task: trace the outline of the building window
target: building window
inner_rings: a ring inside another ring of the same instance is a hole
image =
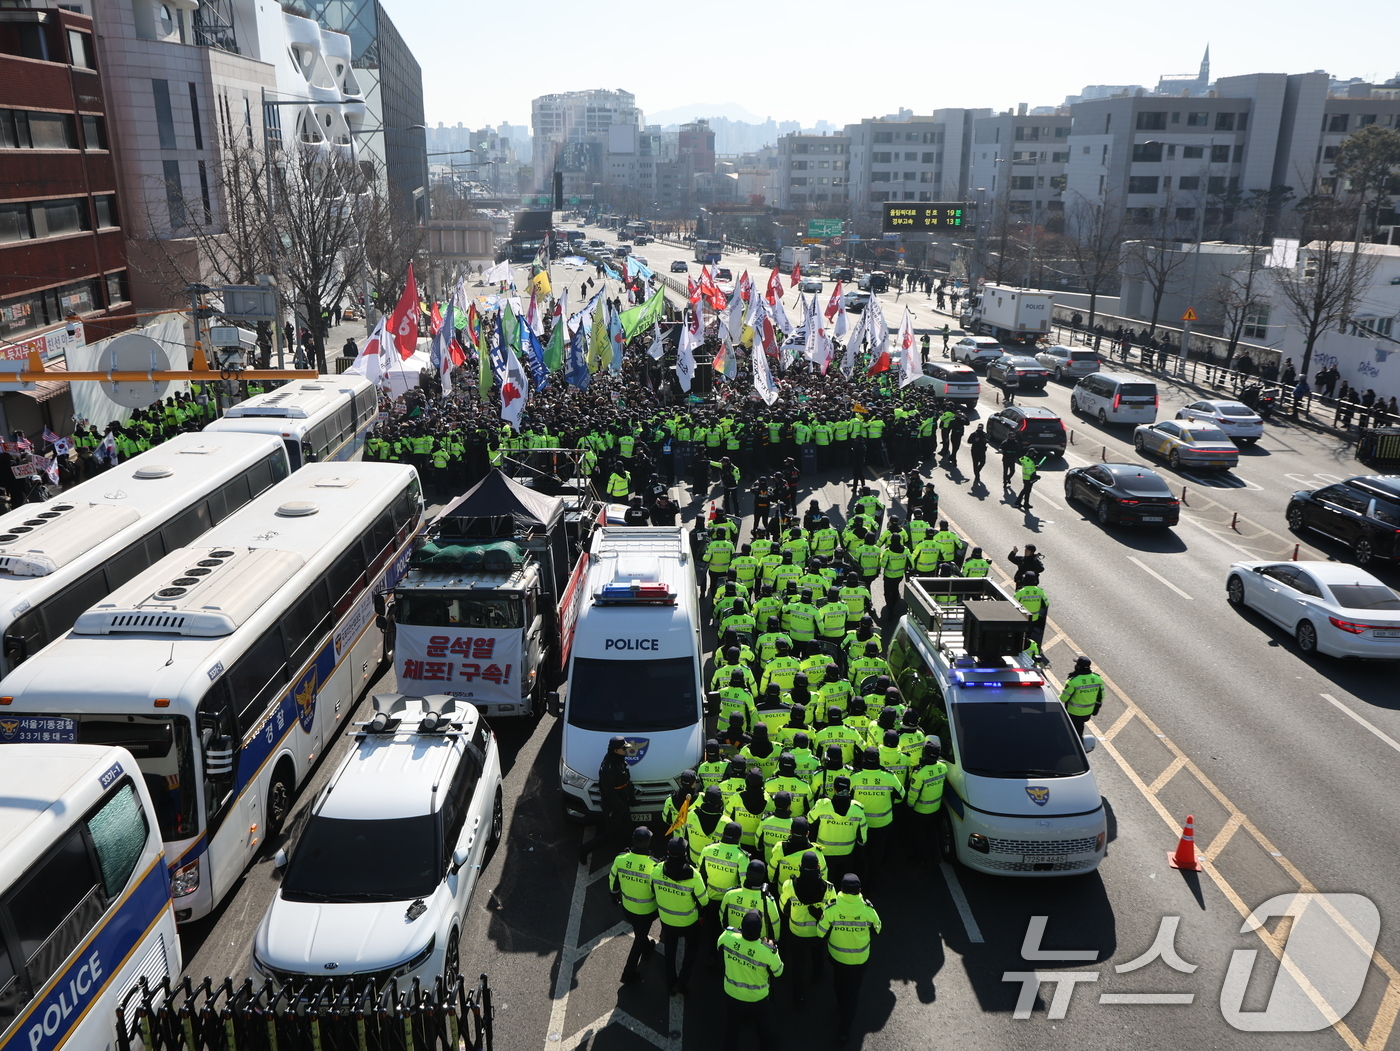
[[[887,171],[872,171],[870,176],[871,182],[887,182],[891,181],[891,172]]]
[[[1200,187],[1200,176],[1180,176],[1177,181],[1177,189],[1184,191],[1197,191]]]
[[[30,214],[30,206],[24,202],[17,204],[0,204],[0,244],[32,239],[34,235]]]
[[[1175,125],[1180,123],[1180,117],[1181,115],[1179,111],[1172,111],[1170,118],[1170,123]]]
[[[1215,123],[1215,130],[1220,131],[1230,131],[1234,130],[1235,122],[1235,113],[1220,112],[1216,114]]]
[[[1133,162],[1153,163],[1162,161],[1163,144],[1159,142],[1134,143],[1132,151],[1132,158]]]
[[[176,143],[168,80],[153,79],[152,84],[158,133],[161,149],[176,149]]]
[[[798,186],[805,187],[808,183],[808,179],[805,177],[791,177],[790,182],[790,186]]]
[[[1243,334],[1246,338],[1267,339],[1267,331],[1269,323],[1269,307],[1267,303],[1254,305],[1245,316],[1243,326]]]
[[[105,132],[105,121],[103,117],[98,115],[83,114],[81,118],[83,129],[84,146],[88,150],[104,150],[108,148]]]
[[[808,166],[808,162],[805,160],[795,160],[791,162],[792,170],[807,170]]]
[[[1067,163],[1069,159],[1069,151],[1064,151],[1062,152],[1053,152],[1051,155],[1051,159],[1052,163]]]
[[[67,198],[36,203],[34,207],[34,219],[37,236],[59,236],[91,230],[91,223],[86,198]],[[43,224],[43,230],[36,229]]]
[[[1208,127],[1209,114],[1206,112],[1188,112],[1186,122],[1188,127]]]
[[[1240,113],[1237,118],[1236,125],[1236,130],[1241,131],[1245,131],[1247,128],[1248,113]]]
[[[172,229],[184,228],[188,225],[186,216],[179,161],[166,159],[163,163],[163,171],[167,204]]]
[[[1337,133],[1345,133],[1348,129],[1348,114],[1331,114],[1327,119],[1325,131]]]
[[[93,59],[92,38],[90,34],[70,29],[67,33],[71,65],[86,69],[95,69],[95,64]]]
[[[1069,126],[1057,126],[1054,130],[1054,138],[1066,138],[1069,136],[1071,129]]]
[[[890,152],[876,152],[872,154],[872,163],[891,163],[892,156]]]
[[[1159,185],[1159,178],[1155,176],[1130,176],[1128,183],[1128,194],[1157,194]]]
[[[1244,152],[1244,148],[1243,144],[1236,144],[1233,148],[1233,162],[1238,163],[1242,162]]]
[[[1010,188],[1013,190],[1034,190],[1034,176],[1013,176],[1010,180]]]
[[[119,226],[117,215],[116,195],[100,195],[93,198],[94,207],[96,218],[96,224],[98,228],[113,228]]]
[[[190,81],[188,85],[192,124],[196,149],[203,150],[203,137],[196,83]]]
[[[1040,136],[1040,126],[1016,126],[1015,131],[1015,139],[1018,141],[1038,141]]]
[[[919,181],[922,183],[933,183],[933,172],[929,171],[920,172]]]
[[[16,139],[21,147],[26,147],[42,150],[57,150],[76,149],[77,145],[72,118],[68,114],[29,111],[22,114],[27,125],[27,144],[20,133],[20,113],[16,111]]]
[[[1151,207],[1134,207],[1126,209],[1126,217],[1129,222],[1141,224],[1149,224],[1153,222],[1155,217],[1155,209]]]
[[[918,161],[918,154],[915,152],[904,152],[904,160],[908,162],[914,162]]]
[[[213,220],[209,183],[206,162],[202,160],[198,162],[198,176],[199,180],[203,215],[203,220],[206,225],[211,224]]]
[[[1167,111],[1144,111],[1137,114],[1136,126],[1137,130],[1165,130],[1167,126]]]
[[[1210,163],[1229,163],[1231,150],[1229,145],[1213,145],[1211,148]]]
[[[1227,185],[1227,181],[1225,177],[1221,176],[1211,176],[1208,178],[1207,193],[1213,196],[1219,196],[1226,193]]]
[[[1182,155],[1183,159],[1202,159],[1204,156],[1204,146],[1197,146],[1187,145],[1182,147]]]
[[[105,275],[106,299],[109,307],[129,300],[129,293],[127,287],[127,271],[119,271]]]
[[[881,203],[889,200],[890,196],[887,191],[870,191],[869,196],[870,203]]]
[[[1363,114],[1358,116],[1357,124],[1358,128],[1368,126],[1376,123],[1377,118],[1377,114]]]
[[[893,141],[893,136],[891,132],[885,131],[881,132],[874,132],[872,141],[876,143],[889,143]]]
[[[932,200],[930,191],[920,191],[918,195],[918,200],[921,202],[929,202]]]
[[[1195,220],[1196,210],[1194,207],[1178,207],[1175,211],[1176,220],[1184,222],[1190,222]]]
[[[903,181],[912,182],[916,180],[916,173],[907,171],[903,173]]]
[[[1067,185],[1067,176],[1062,174],[1051,176],[1049,182],[1050,188],[1054,191],[1059,192],[1063,192]]]
[[[1331,196],[1335,195],[1338,181],[1335,177],[1328,177],[1319,180],[1319,194],[1326,196]]]

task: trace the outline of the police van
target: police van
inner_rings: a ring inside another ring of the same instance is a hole
[[[562,694],[551,694],[551,706],[564,723],[560,774],[563,802],[568,816],[589,821],[602,813],[597,775],[611,736],[624,736],[635,795],[632,820],[641,822],[658,820],[665,797],[675,789],[680,773],[700,760],[704,738],[703,658],[698,587],[686,534],[681,527],[606,527],[595,531],[584,586],[579,593],[566,686]]]
[[[1106,811],[1086,754],[1097,744],[1093,735],[1078,736],[1064,708],[1039,667],[1025,651],[1029,616],[1023,608],[990,578],[919,578],[906,581],[907,614],[901,618],[889,647],[888,663],[903,697],[923,713],[925,729],[939,739],[948,771],[938,829],[940,854],[981,872],[1017,876],[1082,874],[1095,870],[1105,854]]]

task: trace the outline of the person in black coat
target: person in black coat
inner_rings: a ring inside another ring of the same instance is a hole
[[[1017,568],[1013,578],[1015,588],[1019,589],[1025,581],[1026,575],[1032,573],[1039,575],[1043,574],[1045,570],[1044,563],[1034,544],[1027,544],[1024,553],[1019,553],[1019,547],[1013,547],[1008,556],[1008,561],[1014,564]]]
[[[603,825],[599,834],[583,843],[579,851],[579,864],[587,864],[589,855],[596,847],[608,845],[618,852],[628,844],[631,830],[630,811],[634,796],[629,767],[626,761],[627,743],[623,736],[613,736],[608,743],[608,749],[600,765],[598,783],[603,811]]]

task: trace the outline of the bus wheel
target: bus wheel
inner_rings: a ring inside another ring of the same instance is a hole
[[[291,810],[294,788],[294,774],[289,763],[284,760],[276,769],[268,793],[266,808],[267,832],[267,840],[272,840],[280,833]]]

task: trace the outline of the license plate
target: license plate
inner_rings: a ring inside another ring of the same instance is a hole
[[[61,716],[20,715],[7,718],[0,718],[0,742],[9,743],[76,743],[77,733],[77,720]]]
[[[1376,638],[1400,638],[1400,629],[1375,629],[1373,633]]]
[[[659,815],[655,812],[631,812],[631,820],[643,823],[650,823],[659,820]]]
[[[1143,516],[1140,521],[1147,522],[1159,522],[1163,521],[1163,516]]]

